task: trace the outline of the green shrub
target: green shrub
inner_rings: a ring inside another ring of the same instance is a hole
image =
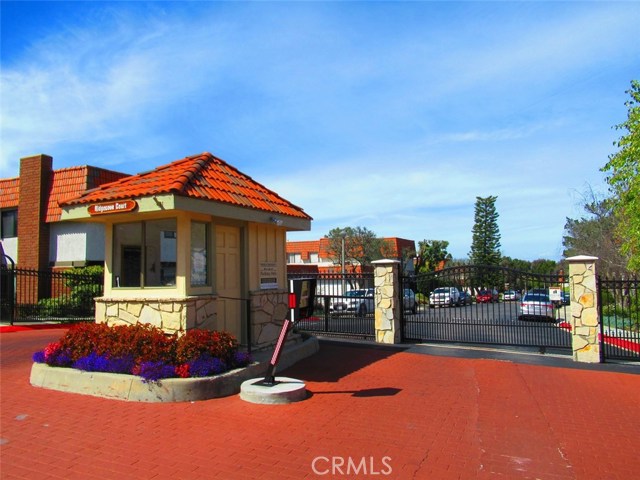
[[[75,268],[63,272],[66,287],[70,288],[70,294],[54,298],[43,299],[38,301],[38,312],[40,316],[49,317],[61,317],[81,315],[85,314],[93,309],[93,299],[102,294],[104,269],[102,266],[91,266],[87,267]]]

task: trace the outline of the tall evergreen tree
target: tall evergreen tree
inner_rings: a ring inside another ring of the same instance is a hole
[[[490,196],[488,197],[476,197],[475,212],[475,221],[472,232],[473,232],[471,250],[469,256],[472,264],[496,266],[500,264],[501,255],[500,248],[501,246],[499,228],[497,222],[498,216],[495,205],[498,196]]]

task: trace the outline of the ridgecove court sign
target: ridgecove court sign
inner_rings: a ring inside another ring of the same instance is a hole
[[[137,202],[134,200],[123,200],[121,201],[115,201],[97,204],[92,205],[88,207],[88,213],[92,216],[108,214],[127,212],[133,211],[137,206]]]

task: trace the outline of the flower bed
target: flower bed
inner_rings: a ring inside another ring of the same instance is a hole
[[[191,330],[179,337],[175,335],[167,335],[161,330],[150,325],[126,325],[110,327],[105,324],[88,323],[72,326],[59,341],[47,345],[45,349],[34,353],[33,361],[55,367],[69,368],[87,372],[100,372],[141,376],[144,382],[156,382],[162,379],[208,377],[246,366],[252,362],[251,356],[247,353],[238,350],[238,342],[233,336],[225,332],[198,330]]]

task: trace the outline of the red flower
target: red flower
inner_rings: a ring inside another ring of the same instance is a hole
[[[188,378],[190,374],[189,369],[189,365],[186,363],[180,365],[175,368],[175,372],[178,377],[183,378]]]
[[[55,342],[53,343],[49,343],[45,349],[44,348],[44,353],[45,361],[47,361],[48,360],[60,350],[61,346],[59,342]]]

